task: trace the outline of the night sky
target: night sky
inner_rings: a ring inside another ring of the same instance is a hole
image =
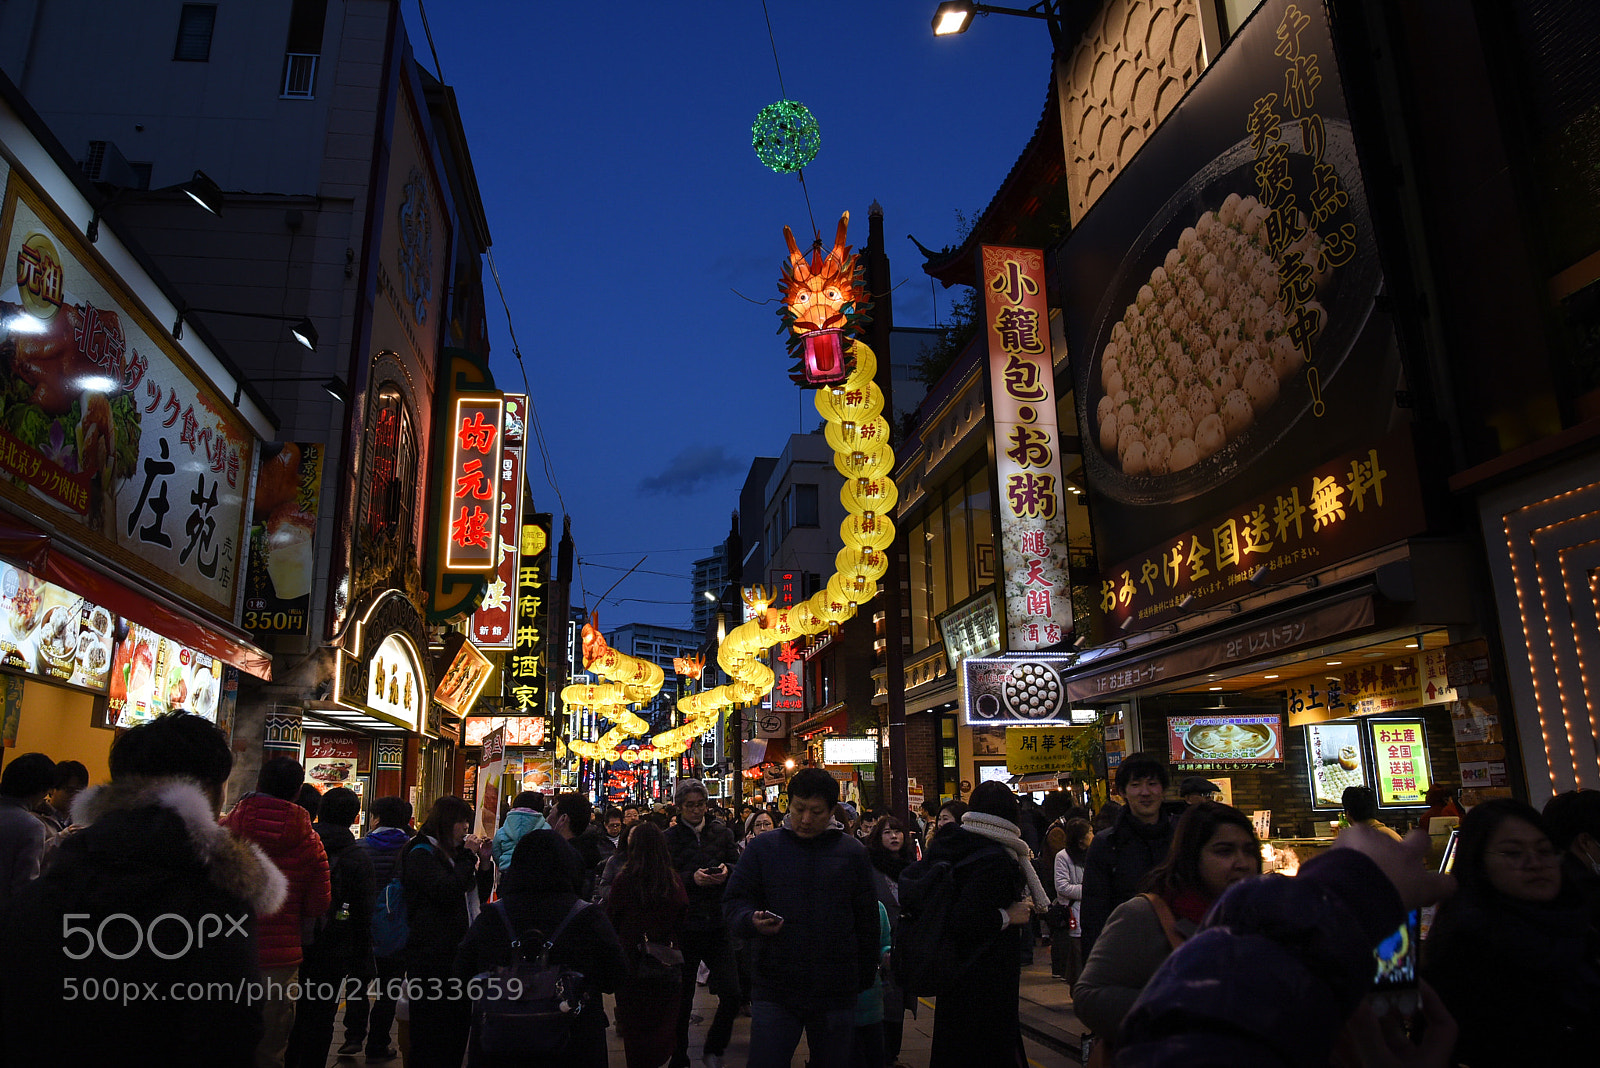
[[[1050,77],[1050,43],[1043,22],[1019,17],[982,16],[964,37],[934,39],[930,24],[936,0],[768,0],[785,92],[781,92],[761,0],[694,0],[688,3],[553,4],[511,0],[423,0],[444,80],[456,89],[505,293],[560,499],[532,454],[529,475],[538,509],[570,514],[589,607],[643,555],[649,558],[601,607],[605,630],[628,621],[687,625],[690,563],[724,538],[751,457],[779,454],[790,433],[812,430],[820,422],[809,397],[791,384],[774,302],[787,224],[807,246],[813,230],[800,181],[762,166],[751,148],[750,127],[759,109],[786,96],[810,107],[821,127],[821,153],[804,172],[814,219],[829,244],[841,210],[851,211],[851,245],[864,243],[871,201],[883,205],[897,326],[935,326],[960,290],[934,293],[909,234],[935,250],[959,241],[958,213],[975,217],[987,205],[1039,122]],[[493,372],[503,390],[523,389],[505,315],[487,277]],[[407,3],[407,26],[419,64],[434,69],[416,4]]]

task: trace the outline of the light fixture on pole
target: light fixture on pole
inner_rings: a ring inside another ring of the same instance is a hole
[[[251,384],[291,382],[319,382],[327,393],[342,404],[349,403],[349,388],[343,379],[336,375],[325,378],[319,375],[290,376],[259,378],[250,378]],[[241,399],[243,380],[237,382],[233,397],[233,402],[236,406]]]
[[[974,15],[1004,14],[1046,20],[1053,43],[1060,49],[1062,30],[1058,0],[1040,0],[1027,8],[1008,8],[968,2],[968,0],[947,0],[939,4],[932,20],[934,36],[951,36],[964,33],[970,26]]]
[[[308,316],[298,316],[186,306],[180,309],[172,329],[173,340],[182,340],[184,320],[193,313],[212,314],[280,321],[291,323],[290,332],[296,341],[307,349],[314,351],[318,343],[318,333]]]
[[[216,182],[197,169],[189,180],[174,186],[165,187],[150,192],[182,191],[195,204],[214,216],[220,216],[222,212],[223,194]],[[90,219],[85,229],[85,236],[92,245],[98,241],[100,222],[106,210],[127,194],[134,194],[146,191],[123,185],[114,185],[110,196],[93,208]],[[104,186],[112,183],[98,183]]]

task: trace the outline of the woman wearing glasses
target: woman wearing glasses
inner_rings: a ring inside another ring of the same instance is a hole
[[[1441,905],[1424,950],[1427,977],[1460,1027],[1455,1059],[1478,1068],[1501,1065],[1548,1065],[1590,1063],[1600,1045],[1600,948],[1575,889],[1562,885],[1559,855],[1548,836],[1543,817],[1530,806],[1510,799],[1496,799],[1474,807],[1462,821],[1454,870],[1460,891]]]

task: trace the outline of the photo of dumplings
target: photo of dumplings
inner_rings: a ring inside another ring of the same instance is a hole
[[[1280,296],[1279,262],[1294,252],[1313,268],[1311,280],[1320,295],[1334,271],[1318,268],[1323,244],[1303,213],[1299,213],[1298,238],[1275,261],[1268,248],[1269,209],[1255,197],[1229,193],[1214,210],[1204,210],[1193,226],[1185,227],[1112,327],[1101,355],[1094,411],[1095,436],[1106,459],[1128,477],[1174,475],[1215,455],[1257,423],[1279,400],[1281,391],[1304,369],[1305,359],[1291,334],[1302,316],[1326,324],[1327,312],[1315,297],[1294,313]]]

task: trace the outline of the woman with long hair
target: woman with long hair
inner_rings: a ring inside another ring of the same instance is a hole
[[[675,1041],[674,1029],[680,998],[681,978],[641,975],[641,960],[650,965],[645,943],[676,948],[688,899],[678,873],[674,870],[664,834],[652,823],[636,823],[629,836],[625,862],[614,880],[606,907],[628,959],[628,975],[616,992],[617,1031],[623,1040],[628,1068],[657,1068],[671,1057]]]
[[[1495,799],[1473,807],[1461,821],[1453,870],[1459,891],[1441,904],[1425,945],[1424,973],[1460,1027],[1454,1059],[1474,1066],[1592,1064],[1600,1047],[1600,954],[1579,893],[1563,883],[1559,853],[1549,836],[1544,818],[1532,807],[1511,799]]]
[[[957,799],[950,799],[941,804],[937,812],[936,819],[928,830],[927,844],[931,844],[935,837],[947,827],[959,827],[963,816],[967,810],[967,804]]]
[[[1082,817],[1073,817],[1062,826],[1063,846],[1056,854],[1053,866],[1055,903],[1066,907],[1070,922],[1051,931],[1052,975],[1070,984],[1075,983],[1082,972],[1083,962],[1081,951],[1081,910],[1084,876],[1084,864],[1089,846],[1094,836],[1089,820]]]
[[[536,959],[541,945],[553,939],[548,961],[580,973],[584,980],[579,990],[565,992],[575,1011],[565,1045],[551,1054],[533,1058],[528,1054],[491,1054],[483,1049],[474,1033],[468,1064],[473,1068],[518,1068],[535,1062],[543,1068],[607,1068],[606,1030],[608,1023],[601,994],[616,990],[628,967],[616,933],[602,909],[579,898],[587,873],[578,852],[553,829],[528,831],[517,843],[500,883],[500,898],[482,911],[461,943],[455,959],[453,974],[467,986],[473,977],[520,959]],[[522,948],[513,948],[513,930]]]
[[[460,797],[438,797],[417,833],[401,850],[401,873],[409,932],[405,952],[407,978],[415,982],[416,994],[409,999],[409,1065],[425,1068],[458,1068],[466,1048],[470,1023],[470,1002],[463,996],[450,997],[456,952],[470,925],[469,896],[475,896],[477,868],[488,861],[487,841],[468,834],[474,815],[471,805]]]
[[[1208,910],[1231,884],[1261,872],[1260,845],[1249,817],[1230,806],[1205,801],[1189,807],[1176,826],[1167,858],[1147,874],[1144,892],[1113,910],[1073,989],[1073,1006],[1079,1018],[1104,1041],[1114,1036],[1142,990],[1172,950],[1196,931]]]
[[[907,867],[918,859],[914,837],[897,817],[890,815],[882,818],[877,822],[866,842],[873,869],[874,882],[879,901],[886,911],[890,926],[891,945],[898,932],[900,914],[898,884],[899,877]],[[884,1064],[891,1065],[897,1062],[903,1041],[904,1013],[907,1008],[916,1013],[915,999],[908,999],[892,975],[883,979],[883,1026]]]

